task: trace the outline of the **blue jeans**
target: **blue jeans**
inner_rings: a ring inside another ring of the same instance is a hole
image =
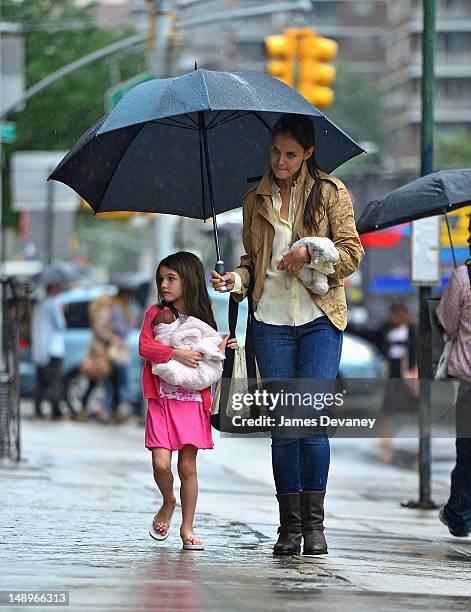
[[[444,508],[445,515],[450,525],[458,530],[471,531],[471,437],[464,437],[470,435],[471,406],[471,382],[461,382],[456,405],[456,464],[451,475],[451,486],[450,497]]]
[[[281,326],[266,324],[255,320],[253,329],[256,358],[262,379],[293,379],[298,378],[334,380],[337,375],[341,353],[343,334],[330,321],[327,317],[323,316],[301,326]],[[326,490],[330,459],[330,445],[326,434],[312,438],[272,438],[272,464],[276,490],[280,493],[307,491],[322,491]]]
[[[113,363],[112,372],[107,382],[106,405],[107,410],[110,416],[115,415],[118,407],[123,400],[127,398],[129,382],[128,363],[122,364]]]

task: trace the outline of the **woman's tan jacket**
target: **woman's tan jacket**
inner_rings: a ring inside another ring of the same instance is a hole
[[[347,190],[343,183],[337,178],[321,172],[321,191],[326,210],[324,217],[319,220],[319,231],[316,235],[331,238],[341,256],[333,274],[328,276],[329,290],[325,295],[317,295],[309,291],[310,296],[338,329],[343,330],[347,324],[347,311],[343,280],[357,269],[364,253],[355,225],[352,203]],[[271,195],[272,171],[264,175],[259,184],[248,191],[244,198],[243,207],[243,243],[246,254],[241,257],[241,265],[251,264],[255,271],[255,281],[253,295],[254,312],[259,302],[271,255],[275,229],[275,221]],[[303,214],[306,201],[314,182],[307,170],[306,162],[303,163],[295,185],[295,198],[296,204],[291,245],[300,238],[314,235],[303,228]],[[249,282],[249,275],[246,268],[235,268],[242,280],[242,293],[233,293],[234,300],[241,302],[246,296]]]

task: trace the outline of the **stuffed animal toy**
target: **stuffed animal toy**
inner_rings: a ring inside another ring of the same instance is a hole
[[[191,349],[203,353],[203,359],[196,368],[191,368],[171,358],[167,363],[152,364],[152,372],[170,384],[180,386],[192,390],[202,390],[217,382],[221,378],[225,354],[218,349],[222,341],[221,335],[209,325],[195,317],[181,315],[176,321],[171,311],[163,309],[157,315],[153,322],[158,324],[153,328],[155,340],[174,348]]]
[[[339,261],[339,253],[334,244],[328,237],[306,237],[297,241],[292,245],[291,250],[303,246],[307,246],[311,259],[311,263],[302,267],[298,273],[298,277],[309,290],[318,295],[325,295],[329,288],[327,276],[334,272],[334,264]]]
[[[162,323],[169,324],[175,321],[175,317],[168,306],[162,307],[164,308],[159,307],[159,309],[153,321],[153,325],[155,326]]]

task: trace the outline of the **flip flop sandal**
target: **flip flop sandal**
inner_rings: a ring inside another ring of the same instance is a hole
[[[186,550],[204,550],[204,545],[203,543],[193,544],[191,543],[192,537],[191,537],[185,536],[187,537],[182,538],[183,545],[183,549]],[[194,539],[198,539],[195,535]]]
[[[149,535],[154,539],[158,541],[163,541],[167,539],[169,535],[170,526],[171,522],[168,523],[167,531],[163,534],[160,533],[155,530],[154,524],[154,520],[153,520],[150,526],[149,531]],[[167,524],[162,521],[160,524]]]

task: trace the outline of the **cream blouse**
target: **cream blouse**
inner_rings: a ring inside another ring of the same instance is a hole
[[[272,180],[271,190],[275,221],[275,232],[271,258],[264,281],[262,293],[254,316],[258,321],[274,325],[282,325],[299,326],[310,322],[319,317],[324,316],[323,312],[312,299],[303,284],[297,277],[289,275],[285,270],[280,271],[276,269],[283,256],[291,249],[292,227],[295,216],[295,182],[291,189],[288,218],[287,220],[282,219],[280,215],[282,202],[279,186]],[[332,264],[325,264],[324,266],[315,265],[309,266],[328,274],[333,273],[334,269]],[[241,292],[242,283],[240,275],[234,271],[235,281],[234,287],[231,292]]]

